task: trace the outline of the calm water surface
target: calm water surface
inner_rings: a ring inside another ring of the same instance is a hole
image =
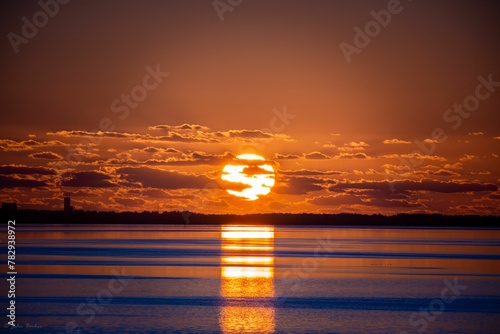
[[[22,225],[17,227],[17,269],[16,296],[18,332],[45,333],[418,333],[500,333],[500,230],[462,229],[368,228],[292,226],[285,227],[245,226],[235,224],[226,226],[88,225]],[[1,291],[8,290],[2,278]]]

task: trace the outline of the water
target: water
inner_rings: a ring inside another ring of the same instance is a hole
[[[16,331],[38,333],[336,333],[498,333],[500,328],[500,230],[464,229],[367,228],[291,226],[269,227],[242,227],[235,224],[230,226],[86,225],[18,225],[17,230]],[[1,291],[9,290],[2,279]],[[7,305],[7,299],[3,296],[2,305]]]

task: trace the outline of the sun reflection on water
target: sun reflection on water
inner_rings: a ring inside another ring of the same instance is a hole
[[[274,257],[272,253],[274,249],[274,227],[253,227],[223,226],[221,230],[221,237],[223,254],[221,258],[221,295],[224,301],[221,307],[219,319],[222,333],[273,333],[275,326],[275,311],[269,301],[274,295]]]

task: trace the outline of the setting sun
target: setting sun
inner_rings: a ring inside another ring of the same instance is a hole
[[[221,179],[228,182],[233,185],[239,187],[238,189],[225,189],[229,194],[240,197],[250,201],[258,199],[260,195],[268,195],[275,182],[275,174],[274,169],[271,164],[267,163],[263,157],[255,154],[242,154],[237,156],[233,163],[226,165],[223,169]]]

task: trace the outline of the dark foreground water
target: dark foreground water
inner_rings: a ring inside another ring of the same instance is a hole
[[[331,228],[304,226],[282,227],[243,227],[235,225],[225,226],[35,225],[17,226],[16,328],[8,332],[55,333],[495,333],[500,333],[500,230],[458,229]],[[8,306],[5,269],[0,287],[3,311]],[[4,251],[6,236],[4,232],[0,237]],[[10,320],[2,312],[4,323]]]

